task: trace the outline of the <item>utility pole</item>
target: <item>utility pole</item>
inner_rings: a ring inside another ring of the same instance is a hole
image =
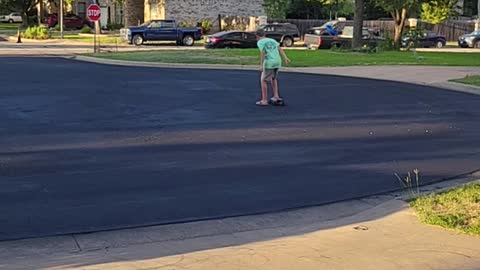
[[[64,0],[60,0],[60,10],[59,14],[60,18],[59,17],[60,29],[60,35],[62,40],[64,37],[64,33],[63,24],[64,26],[63,19],[64,16],[63,12],[64,6],[63,8],[64,4]]]

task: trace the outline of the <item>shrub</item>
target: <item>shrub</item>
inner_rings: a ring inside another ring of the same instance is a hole
[[[394,41],[390,34],[387,31],[384,36],[384,40],[380,41],[378,44],[378,50],[381,51],[392,51],[396,50],[395,47]]]
[[[49,37],[49,33],[47,28],[43,26],[31,26],[33,27],[28,27],[23,34],[23,37],[29,39],[48,39]]]
[[[201,27],[202,27],[204,33],[207,34],[211,31],[212,27],[213,24],[212,24],[211,20],[207,19],[203,19],[201,23]]]
[[[92,30],[89,26],[85,25],[84,25],[82,29],[81,28],[80,33],[87,34],[91,33],[92,31]]]
[[[178,23],[178,27],[183,28],[195,27],[197,25],[194,23],[185,21],[181,21],[183,22]]]
[[[106,27],[106,29],[111,31],[114,30],[118,30],[123,28],[124,26],[124,25],[117,23],[108,23]]]

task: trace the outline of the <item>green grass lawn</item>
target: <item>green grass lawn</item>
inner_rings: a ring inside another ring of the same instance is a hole
[[[16,23],[12,24],[8,23],[0,23],[0,35],[12,35],[16,34],[19,28],[22,30],[23,30],[23,28],[22,24],[18,24]]]
[[[124,43],[122,39],[120,37],[116,36],[99,36],[97,37],[97,41],[101,44],[107,44],[111,45],[116,44],[120,44]],[[75,41],[88,43],[92,43],[92,45],[94,40],[93,36],[89,36],[71,35],[65,35],[63,39]]]
[[[93,45],[93,36],[89,36],[81,35],[75,32],[72,32],[68,33],[68,32],[64,34],[64,38],[65,40],[69,40],[87,43],[92,43]],[[119,37],[119,35],[113,35],[111,36],[97,36],[97,38],[101,44],[116,45],[114,44],[122,45],[120,44],[125,45],[126,41]],[[154,42],[153,44],[176,46],[176,42]],[[55,39],[59,39],[60,37],[60,33],[56,31],[57,32],[52,32],[51,37],[51,38]],[[204,42],[203,40],[199,40],[201,41],[196,41],[195,45],[199,46],[203,46]]]
[[[69,31],[64,33],[64,39],[67,40],[82,42],[87,43],[92,43],[93,45],[93,36],[89,36],[79,35],[78,32]],[[107,44],[111,45],[120,44],[118,45],[123,44],[123,40],[117,35],[115,36],[97,36],[98,41],[99,39],[100,44]],[[60,32],[56,31],[55,31],[51,33],[51,38],[54,39],[60,39]]]
[[[480,86],[480,76],[467,76],[467,77],[460,79],[456,79],[450,81],[466,84],[472,85],[479,86]]]
[[[417,53],[417,57],[411,52],[385,52],[368,54],[364,53],[343,52],[328,50],[319,50],[315,51],[307,50],[287,50],[287,54],[292,61],[291,66],[296,67],[331,66],[351,66],[358,65],[362,66],[371,65],[423,65],[446,66],[480,66],[480,54],[458,53]],[[151,51],[99,54],[94,56],[101,58],[132,61],[156,62],[165,63],[188,63],[211,64],[255,65],[259,62],[259,54],[257,49],[248,49],[246,50],[210,50],[200,51],[196,50],[168,51]]]
[[[425,223],[433,225],[437,225],[446,228],[453,229],[470,234],[480,236],[480,184],[477,183],[454,189],[444,193],[422,197],[411,202],[411,205],[421,220]]]

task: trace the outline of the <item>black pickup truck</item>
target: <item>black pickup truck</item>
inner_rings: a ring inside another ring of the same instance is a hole
[[[151,20],[137,27],[132,27],[121,30],[121,35],[129,44],[133,44],[139,46],[148,41],[176,41],[177,45],[193,46],[195,42],[201,39],[203,34],[202,28],[177,28],[176,21],[172,20]]]
[[[329,49],[333,47],[340,48],[345,48],[350,46],[353,38],[353,26],[345,26],[342,31],[338,34],[333,33],[325,28],[320,27],[311,29],[305,34],[304,41],[305,46],[310,49]],[[363,28],[362,35],[362,45],[370,47],[376,47],[380,41],[385,40],[379,35],[379,31],[371,29]]]

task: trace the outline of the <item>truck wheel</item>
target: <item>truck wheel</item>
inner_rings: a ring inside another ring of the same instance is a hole
[[[294,43],[293,39],[290,37],[285,37],[283,40],[282,44],[284,45],[282,46],[288,47],[292,47]]]
[[[137,46],[139,46],[143,44],[144,40],[142,35],[137,34],[137,35],[134,36],[132,40],[133,44]]]
[[[435,47],[438,48],[443,48],[444,46],[443,42],[441,41],[437,41]]]
[[[192,36],[188,35],[184,37],[182,41],[183,41],[183,45],[188,46],[193,46],[194,44],[194,38]]]

